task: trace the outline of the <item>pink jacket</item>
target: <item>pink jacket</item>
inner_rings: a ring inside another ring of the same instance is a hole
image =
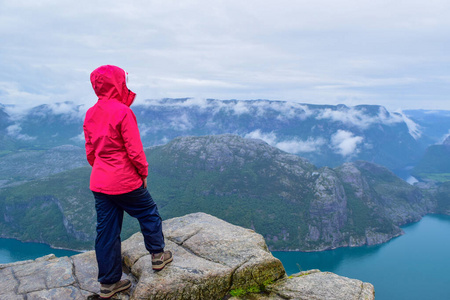
[[[129,90],[126,85],[127,73],[122,69],[115,66],[107,65],[98,68],[92,72],[90,77],[93,88],[98,98],[98,102],[87,111],[83,126],[85,138],[86,153],[89,164],[93,167],[90,179],[90,190],[113,195],[125,193],[135,190],[143,184],[143,180],[148,174],[148,166],[140,136],[135,115],[129,107],[133,102],[136,94]]]

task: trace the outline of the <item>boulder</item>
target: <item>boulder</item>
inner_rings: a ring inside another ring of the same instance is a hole
[[[266,287],[271,296],[279,297],[279,299],[298,299],[319,300],[323,299],[332,300],[339,300],[343,299],[350,300],[370,300],[374,299],[374,288],[372,284],[353,279],[346,278],[329,272],[321,272],[318,270],[310,270],[299,274],[290,276],[276,282],[272,285]]]
[[[196,213],[164,221],[163,226],[167,249],[174,253],[174,261],[161,271],[153,272],[151,264],[151,257],[145,249],[142,235],[137,233],[122,243],[124,278],[129,278],[132,282],[132,288],[116,295],[113,299],[228,299],[238,291],[243,291],[242,297],[260,297],[256,299],[374,299],[373,285],[327,273],[318,272],[287,277],[284,268],[279,260],[272,256],[262,236],[252,230],[233,225],[207,214]],[[97,266],[94,252],[90,251],[70,257],[55,258],[54,254],[34,260],[0,265],[0,299],[96,299],[99,286],[97,279]]]
[[[288,299],[305,300],[371,300],[375,299],[374,294],[374,287],[369,283],[364,283],[358,280],[346,278],[329,272],[320,272],[320,270],[310,270],[286,277],[266,286],[263,292],[255,293],[247,293],[243,289],[238,296],[229,298],[228,300],[284,300]]]

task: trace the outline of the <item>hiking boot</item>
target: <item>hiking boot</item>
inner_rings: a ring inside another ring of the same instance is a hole
[[[157,271],[162,270],[165,266],[167,264],[171,262],[172,262],[173,258],[171,251],[163,251],[165,252],[156,253],[152,254],[152,268]]]
[[[119,292],[127,289],[131,287],[131,281],[127,279],[125,279],[117,282],[113,284],[101,284],[100,291],[100,299],[108,299],[110,298],[114,295]]]

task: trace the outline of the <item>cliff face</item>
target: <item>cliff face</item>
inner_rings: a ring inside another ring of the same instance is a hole
[[[323,245],[329,245],[329,247],[337,247],[342,243],[343,237],[342,229],[348,221],[347,198],[343,187],[339,179],[334,171],[328,168],[325,168],[320,171],[318,178],[314,181],[314,196],[309,207],[309,217],[311,221],[308,226],[308,232],[304,241],[313,247],[317,247],[319,243]]]
[[[151,265],[151,257],[145,249],[141,234],[136,234],[122,243],[123,267],[126,272],[123,276],[129,278],[133,284],[130,289],[117,295],[114,299],[226,299],[234,295],[241,295],[245,299],[370,299],[374,299],[374,290],[371,284],[325,272],[313,271],[287,277],[280,261],[271,255],[262,237],[251,230],[232,225],[202,212],[164,221],[163,228],[166,240],[166,248],[174,253],[174,261],[160,272],[153,272]],[[96,299],[99,286],[96,280],[97,268],[94,251],[68,257],[56,258],[52,255],[34,260],[0,265],[0,299]]]
[[[245,139],[231,135],[192,137],[178,138],[164,146],[151,149],[148,154],[155,177],[155,193],[162,196],[169,194],[176,200],[165,202],[163,210],[177,214],[180,209],[188,209],[192,204],[194,209],[205,211],[236,224],[254,229],[265,237],[270,248],[274,250],[322,250],[345,246],[371,245],[381,243],[401,234],[400,225],[418,220],[435,205],[418,189],[401,180],[385,168],[366,162],[347,163],[335,169],[325,168],[318,169],[306,160],[283,152],[259,140]],[[165,183],[170,181],[172,186],[178,185],[175,190]],[[164,191],[157,189],[164,186]]]
[[[398,226],[411,222],[419,221],[422,216],[431,211],[436,204],[432,201],[418,189],[401,180],[385,168],[366,162],[346,163],[335,169],[324,168],[317,171],[319,175],[315,181],[314,189],[315,193],[309,208],[308,232],[305,237],[306,249],[326,249],[347,246],[373,245],[383,243],[403,233]]]

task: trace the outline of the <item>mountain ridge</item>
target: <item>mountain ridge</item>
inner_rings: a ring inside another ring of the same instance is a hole
[[[386,166],[398,174],[402,169],[415,163],[427,147],[435,142],[422,133],[426,132],[432,134],[425,126],[438,130],[438,128],[420,113],[415,114],[422,123],[418,124],[404,113],[387,111],[385,107],[374,105],[359,105],[355,106],[302,104],[293,102],[266,100],[226,100],[182,98],[172,99],[147,100],[133,106],[139,125],[143,142],[145,147],[164,144],[178,136],[198,136],[231,133],[246,137],[260,138],[282,150],[305,157],[318,166],[326,166],[335,167],[345,162],[359,160],[365,160]],[[66,102],[35,107],[20,117],[11,117],[0,115],[0,138],[3,134],[5,149],[47,149],[64,144],[83,146],[83,138],[81,125],[85,108],[80,105]]]
[[[429,194],[404,182],[387,169],[367,162],[347,163],[334,169],[328,167],[318,168],[305,159],[282,151],[260,140],[247,139],[234,135],[179,137],[165,145],[151,147],[145,151],[150,163],[149,187],[164,219],[195,212],[203,211],[234,224],[253,229],[263,235],[272,250],[292,250],[315,251],[347,246],[371,245],[384,242],[402,233],[400,225],[419,220],[424,214],[432,212],[436,205]],[[90,167],[84,167],[61,173],[13,187],[0,189],[0,214],[4,216],[0,223],[3,234],[23,240],[34,238],[53,245],[67,248],[92,247],[95,219],[92,196],[88,188]],[[62,219],[54,229],[45,235],[33,233],[36,229],[37,218],[44,211]],[[124,235],[130,235],[139,229],[137,223],[127,219],[124,225]],[[51,205],[46,207],[41,199],[47,199]],[[74,246],[67,243],[72,239],[79,242]],[[31,211],[23,214],[24,207]],[[10,227],[16,223],[22,226]],[[449,202],[444,196],[443,203]]]

